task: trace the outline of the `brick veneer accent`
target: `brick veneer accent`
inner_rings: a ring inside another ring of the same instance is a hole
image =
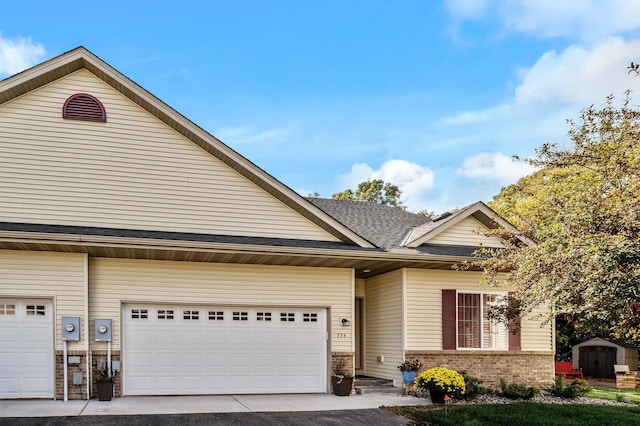
[[[67,351],[68,356],[80,356],[80,363],[77,365],[68,365],[67,385],[68,399],[71,400],[79,400],[88,399],[86,384],[89,379],[86,369],[86,351]],[[55,353],[55,399],[60,400],[64,400],[64,352],[58,349]],[[78,371],[83,371],[83,385],[73,385],[74,372]]]
[[[97,387],[95,379],[98,374],[98,361],[102,359],[106,361],[107,355],[107,351],[92,351],[92,366],[93,376],[91,387],[91,396],[97,398]],[[114,379],[114,390],[113,397],[122,397],[121,380],[121,372],[116,372],[118,373],[113,373]],[[120,361],[120,351],[112,351],[111,356],[112,361]]]
[[[460,371],[466,371],[469,375],[483,380],[483,386],[496,389],[500,387],[500,379],[504,379],[509,383],[525,384],[531,386],[546,386],[552,384],[554,379],[554,352],[506,351],[470,351],[450,350],[448,351],[406,351],[405,360],[412,361],[418,358],[423,364],[423,370],[435,367],[444,367]]]
[[[355,354],[352,352],[331,352],[331,369],[330,373],[333,375],[338,362],[341,360],[344,360],[346,367],[347,372],[351,374],[355,374],[354,367],[354,358]]]

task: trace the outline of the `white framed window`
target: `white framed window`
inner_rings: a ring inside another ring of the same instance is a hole
[[[318,322],[317,313],[303,313],[303,322]]]
[[[199,318],[199,311],[197,310],[184,310],[183,313],[183,320],[198,320]]]
[[[256,320],[259,321],[263,321],[267,322],[271,321],[272,317],[271,312],[258,312],[256,316]]]
[[[281,322],[294,322],[295,320],[295,313],[281,312],[280,314],[280,318]]]
[[[247,321],[248,319],[248,312],[244,311],[234,311],[232,315],[233,322],[234,321]]]
[[[15,316],[16,314],[16,308],[14,303],[0,303],[0,315],[5,316]]]
[[[506,325],[489,318],[489,311],[492,306],[506,303],[507,297],[507,293],[487,293],[457,292],[457,347],[464,349],[484,349],[505,350],[509,350],[508,329]]]
[[[208,318],[209,320],[218,321],[223,321],[224,319],[224,311],[208,311]]]
[[[46,314],[46,309],[45,305],[26,305],[26,315],[29,316],[45,316]]]
[[[131,309],[131,318],[134,319],[148,319],[148,309]]]
[[[158,309],[157,314],[157,318],[160,319],[168,319],[166,320],[174,319],[174,310],[170,309]]]

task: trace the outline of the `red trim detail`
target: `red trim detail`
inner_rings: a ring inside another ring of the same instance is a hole
[[[84,93],[80,93],[70,96],[64,103],[62,110],[62,117],[66,119],[72,119],[89,121],[106,122],[106,112],[102,103],[92,95]]]
[[[453,350],[457,349],[457,342],[456,323],[457,319],[456,308],[456,290],[450,290],[442,289],[442,334],[443,350]]]

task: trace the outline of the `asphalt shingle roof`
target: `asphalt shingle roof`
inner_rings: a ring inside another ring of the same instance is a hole
[[[394,246],[399,246],[403,239],[412,228],[431,222],[427,217],[392,207],[375,203],[362,201],[339,200],[318,198],[308,198],[308,200],[326,213],[370,242],[380,248],[388,249]]]
[[[45,233],[78,235],[104,236],[130,238],[151,239],[234,244],[261,245],[279,247],[290,247],[369,251],[381,251],[375,248],[364,248],[349,244],[338,242],[276,238],[205,234],[178,232],[157,231],[94,227],[58,225],[0,222],[0,231],[38,232]]]

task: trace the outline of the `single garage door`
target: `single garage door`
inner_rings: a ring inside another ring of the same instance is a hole
[[[53,316],[51,301],[43,300],[22,300],[0,299],[0,398],[53,398],[54,389]]]
[[[305,393],[326,392],[327,360],[326,309],[290,308],[223,307],[124,305],[123,385],[125,395],[253,394],[278,393]]]

